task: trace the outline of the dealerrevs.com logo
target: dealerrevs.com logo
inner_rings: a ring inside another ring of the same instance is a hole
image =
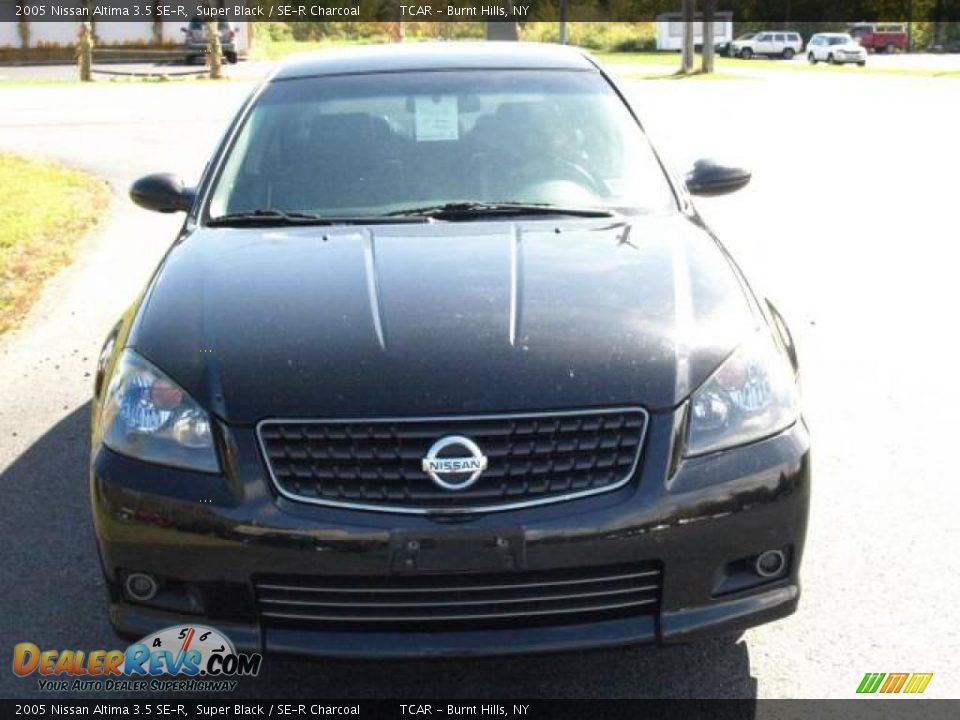
[[[214,628],[198,625],[180,625],[169,627],[147,636],[123,650],[42,650],[32,642],[19,643],[14,647],[13,672],[20,677],[38,676],[38,688],[43,691],[192,691],[202,692],[233,691],[237,686],[237,677],[253,677],[259,673],[263,655],[255,653],[238,653],[229,637]]]

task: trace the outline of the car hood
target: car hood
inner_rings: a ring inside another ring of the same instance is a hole
[[[623,221],[601,220],[442,223],[335,227],[198,229],[171,250],[147,294],[128,344],[172,377],[202,405],[230,423],[247,424],[269,417],[371,417],[580,408],[639,404],[653,410],[675,406],[700,384],[756,325],[756,315],[732,264],[716,242],[691,219],[678,214]]]

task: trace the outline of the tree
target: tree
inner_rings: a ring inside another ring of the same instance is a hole
[[[704,73],[712,73],[714,70],[714,24],[716,4],[716,0],[705,0],[703,15],[702,50],[702,58],[701,71]]]
[[[80,80],[83,82],[92,82],[92,64],[93,32],[92,23],[88,22],[81,22],[79,32],[79,36],[76,51]]]
[[[18,32],[21,43],[21,48],[25,50],[29,49],[30,45],[30,24],[28,20],[23,19],[18,22]],[[18,0],[17,6],[20,10],[20,17],[25,18],[26,14],[24,8],[26,4],[27,0]]]
[[[204,24],[208,42],[208,55],[207,59],[209,68],[209,75],[211,79],[218,79],[222,78],[222,48],[217,21],[207,21]]]
[[[163,45],[163,23],[160,12],[161,8],[161,0],[153,0],[153,10],[155,18],[152,25],[153,44],[158,45]]]
[[[682,22],[683,26],[682,47],[682,57],[681,72],[685,73],[692,73],[694,64],[694,32],[695,0],[683,0],[682,9]]]

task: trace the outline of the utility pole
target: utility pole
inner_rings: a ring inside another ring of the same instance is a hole
[[[933,24],[933,44],[936,46],[941,46],[945,44],[946,28],[943,21],[944,5],[943,0],[937,0],[933,12],[934,19]]]
[[[389,36],[393,42],[403,42],[405,38],[405,27],[402,21],[388,23],[388,32]],[[396,6],[396,17],[402,17],[401,12],[402,12],[401,7],[402,0],[396,0],[395,4]]]
[[[559,40],[560,44],[564,45],[568,44],[568,0],[561,0],[560,11],[560,23]]]
[[[702,60],[701,71],[704,73],[714,73],[714,20],[715,16],[716,0],[705,0],[703,15],[702,48]]]
[[[493,40],[517,41],[520,39],[519,24],[516,22],[497,22],[488,20],[486,23],[486,40]],[[507,0],[506,5],[506,10],[509,16],[513,16],[514,7],[513,0]]]
[[[913,0],[909,0],[908,11],[907,34],[907,46],[906,51],[909,53],[913,51],[913,9],[914,5]]]
[[[693,72],[694,62],[694,32],[695,0],[683,0],[682,9],[683,39],[682,37],[682,57],[681,72],[687,74]]]
[[[493,41],[519,41],[519,25],[515,22],[506,22],[486,21],[486,39]]]

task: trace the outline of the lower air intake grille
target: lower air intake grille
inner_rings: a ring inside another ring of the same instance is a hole
[[[618,617],[654,614],[659,606],[662,574],[658,563],[645,563],[597,568],[486,574],[466,574],[370,577],[257,576],[255,585],[259,614],[265,622],[309,628],[412,629],[500,628],[513,626],[550,625],[591,622]]]

